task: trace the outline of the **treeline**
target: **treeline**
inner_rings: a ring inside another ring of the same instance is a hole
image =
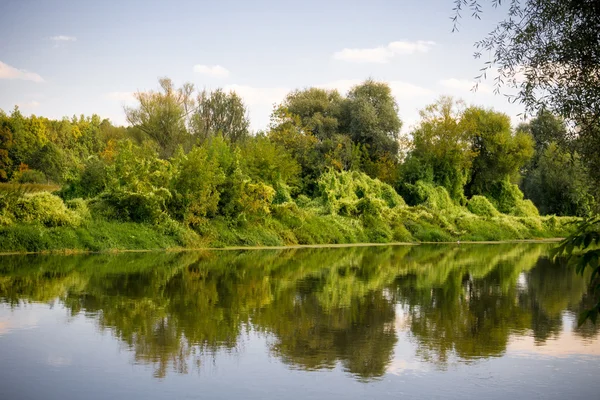
[[[293,91],[274,111],[267,131],[250,134],[247,109],[238,95],[221,90],[195,92],[191,83],[176,88],[169,79],[160,79],[160,90],[137,93],[138,106],[124,108],[130,127],[117,127],[95,115],[56,121],[36,116],[24,117],[17,108],[10,114],[0,113],[0,180],[16,183],[54,183],[60,186],[55,196],[45,193],[33,195],[5,194],[0,199],[0,222],[5,225],[39,222],[47,226],[74,225],[91,218],[112,221],[175,225],[189,228],[202,237],[219,236],[222,243],[284,243],[411,240],[449,240],[457,237],[497,239],[551,235],[542,222],[517,228],[512,221],[496,235],[480,235],[490,227],[466,227],[465,216],[492,219],[507,215],[522,218],[538,218],[538,207],[543,214],[586,216],[595,208],[592,187],[583,164],[567,141],[565,124],[547,112],[513,130],[507,115],[488,109],[467,106],[446,96],[421,111],[421,121],[408,138],[400,135],[402,122],[388,84],[369,80],[352,88],[344,97],[336,91],[315,88]],[[248,222],[268,220],[270,232],[257,239],[223,238],[223,232],[247,227]],[[331,217],[328,228],[337,230],[329,236],[321,232],[324,217]],[[418,207],[428,210],[425,216],[418,214]],[[315,226],[307,228],[313,216]]]

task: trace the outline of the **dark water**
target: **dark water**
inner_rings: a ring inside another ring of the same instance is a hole
[[[569,268],[548,259],[549,244],[511,244],[317,249],[71,256],[0,256],[0,399],[342,399],[433,398],[530,399],[600,399],[600,328],[592,325],[576,326],[576,314],[591,302],[584,280]]]

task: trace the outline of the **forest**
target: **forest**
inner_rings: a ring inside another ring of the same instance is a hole
[[[192,84],[175,85],[169,78],[160,78],[157,89],[136,93],[137,105],[124,109],[129,126],[117,126],[97,115],[52,120],[34,115],[24,116],[16,106],[10,113],[0,111],[0,218],[0,251],[91,250],[382,242],[511,240],[567,236],[574,228],[572,221],[595,214],[598,196],[587,166],[578,151],[578,138],[567,135],[567,123],[547,110],[540,110],[535,117],[513,128],[509,115],[444,96],[420,112],[420,121],[408,135],[402,133],[398,107],[387,84],[369,79],[344,93],[312,87],[293,91],[273,111],[268,129],[251,133],[247,107],[235,92],[196,90]]]

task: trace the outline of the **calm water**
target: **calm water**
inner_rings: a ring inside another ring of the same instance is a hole
[[[0,256],[0,399],[282,399],[487,398],[598,399],[600,395],[600,328],[592,325],[576,326],[576,314],[591,302],[583,279],[566,266],[553,263],[548,257],[549,244],[456,245],[242,251],[74,256]]]

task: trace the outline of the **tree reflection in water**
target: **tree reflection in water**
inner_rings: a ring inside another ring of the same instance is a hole
[[[503,355],[511,336],[531,335],[539,346],[561,332],[564,312],[575,313],[584,308],[589,300],[585,281],[570,268],[547,258],[549,246],[540,244],[448,245],[240,251],[61,256],[4,256],[0,271],[0,300],[15,307],[24,302],[48,302],[59,299],[74,316],[82,313],[96,321],[100,330],[109,331],[132,350],[135,362],[153,365],[156,378],[165,377],[168,372],[187,373],[190,367],[201,368],[203,360],[221,351],[236,351],[245,331],[258,331],[267,337],[271,354],[292,367],[309,370],[334,367],[338,364],[362,381],[382,377],[393,358],[398,336],[396,323],[398,306],[404,308],[406,329],[417,344],[417,356],[443,369],[453,357],[464,362]],[[588,325],[573,330],[583,339],[598,336],[598,326]]]

